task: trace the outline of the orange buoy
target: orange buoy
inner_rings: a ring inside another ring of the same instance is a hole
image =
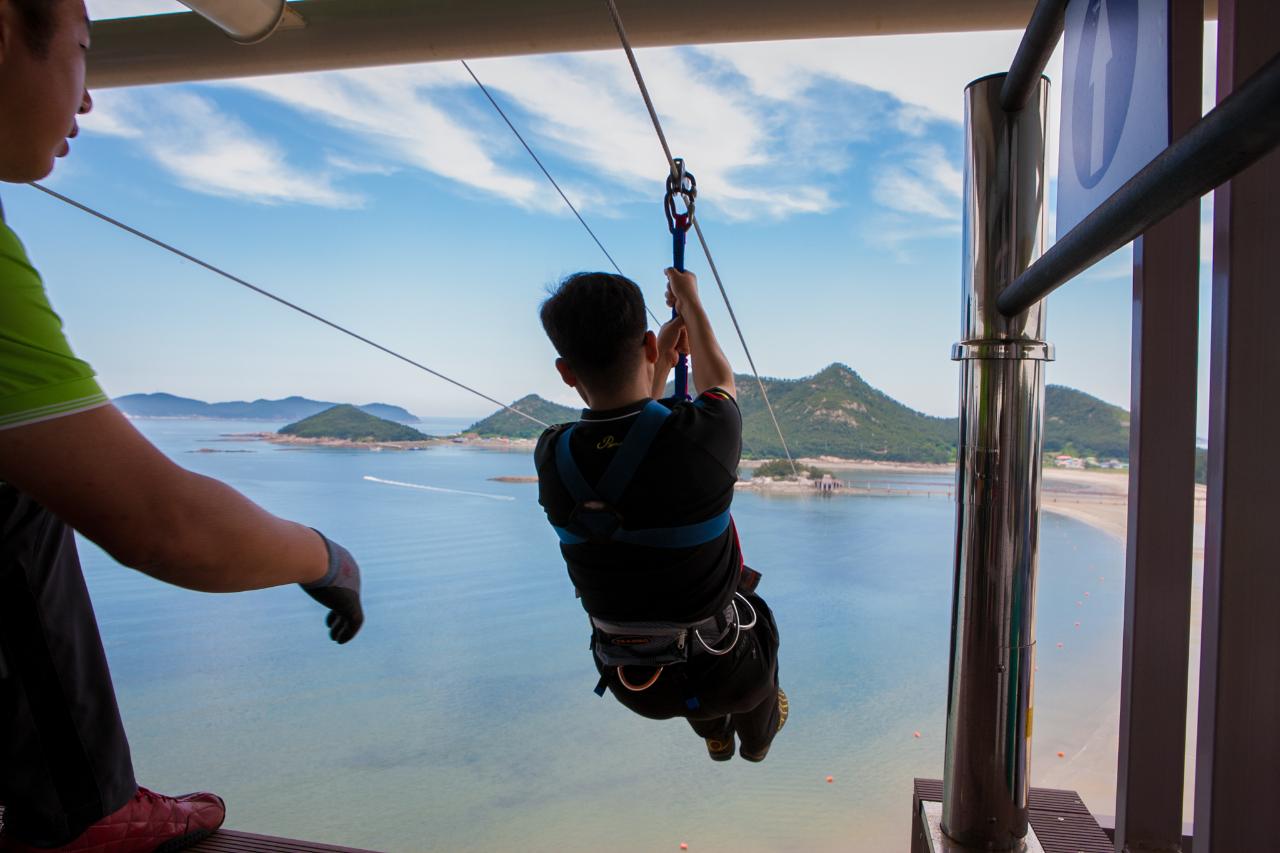
[[[1065,754],[1063,751],[1059,751],[1058,753],[1057,751],[1057,757],[1061,758],[1065,758]]]
[[[1059,642],[1055,645],[1060,649],[1064,647],[1064,645],[1062,642]]]
[[[833,783],[835,781],[834,780],[833,776],[829,775],[828,774],[825,781],[829,784]]]
[[[685,842],[681,842],[679,846],[680,850],[688,850],[688,844]]]
[[[921,732],[917,730],[913,733],[913,737],[918,739],[921,738]]]
[[[1090,595],[1091,595],[1089,591],[1085,591],[1084,594],[1085,597],[1090,597]]]

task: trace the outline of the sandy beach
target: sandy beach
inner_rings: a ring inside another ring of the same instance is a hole
[[[415,441],[361,441],[333,438],[311,438],[288,435],[272,432],[230,434],[223,436],[228,441],[265,441],[269,443],[305,447],[347,448],[374,451],[392,450],[399,451],[414,451],[451,444],[485,450],[531,452],[536,446],[536,439],[488,437],[472,436],[436,437]]]
[[[1047,768],[1032,769],[1036,785],[1077,790],[1094,814],[1111,815],[1115,813],[1115,793],[1119,743],[1120,694],[1117,684],[1116,690],[1102,708],[1096,727],[1059,763]],[[1043,510],[1069,517],[1091,525],[1124,543],[1127,534],[1128,477],[1120,473],[1047,469],[1044,475]],[[1184,821],[1190,821],[1192,813],[1196,717],[1198,700],[1198,669],[1202,601],[1203,551],[1206,487],[1197,484],[1195,495],[1195,530],[1191,604],[1190,671],[1188,681],[1188,717],[1183,807]]]

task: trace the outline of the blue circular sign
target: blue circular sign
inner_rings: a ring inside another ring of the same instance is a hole
[[[1139,0],[1085,0],[1087,4],[1073,83],[1072,124],[1072,152],[1077,177],[1083,188],[1092,188],[1100,182],[1114,159],[1126,121],[1133,89],[1136,66],[1139,16]]]

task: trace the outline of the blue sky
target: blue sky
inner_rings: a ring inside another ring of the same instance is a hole
[[[98,92],[96,109],[48,185],[334,319],[502,400],[532,392],[569,404],[577,400],[558,380],[535,313],[546,286],[572,271],[607,267],[603,257],[457,62]],[[761,373],[796,378],[840,360],[894,397],[929,414],[954,415],[958,372],[947,353],[959,330],[962,89],[970,79],[1008,67],[1019,33],[984,33],[642,50],[637,54],[673,147],[700,179],[699,217]],[[94,364],[110,394],[162,390],[209,400],[301,395],[354,402],[386,401],[425,415],[483,416],[494,407],[26,188],[5,188],[6,213],[43,274],[78,352]],[[472,65],[657,311],[671,246],[659,204],[666,165],[621,51],[477,61]],[[1130,319],[1129,253],[1126,248],[1051,297],[1048,330],[1059,354],[1047,377],[1128,407]],[[690,247],[690,258],[734,367],[748,369],[704,260]],[[88,5],[95,18],[182,8],[168,0],[99,0]]]

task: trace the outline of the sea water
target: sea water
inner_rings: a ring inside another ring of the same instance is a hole
[[[643,720],[591,692],[597,678],[587,648],[588,628],[531,484],[494,482],[493,477],[532,474],[532,455],[448,445],[415,452],[302,447],[226,440],[225,434],[273,430],[277,425],[215,421],[139,421],[138,426],[179,464],[229,483],[272,511],[321,529],[356,553],[363,569],[366,624],[358,639],[341,648],[326,638],[323,610],[295,586],[228,596],[179,590],[118,566],[91,544],[82,542],[85,567],[141,783],[164,792],[212,789],[227,798],[228,827],[385,851],[674,851],[682,841],[693,851],[891,851],[908,849],[912,777],[941,775],[950,611],[954,505],[944,497],[737,495],[733,508],[748,563],[765,574],[760,591],[773,607],[781,632],[780,675],[791,702],[791,717],[764,764],[714,763],[684,722]],[[1123,551],[1121,544],[1078,522],[1045,515],[1042,532],[1033,782],[1102,723],[1100,710],[1118,689]]]

